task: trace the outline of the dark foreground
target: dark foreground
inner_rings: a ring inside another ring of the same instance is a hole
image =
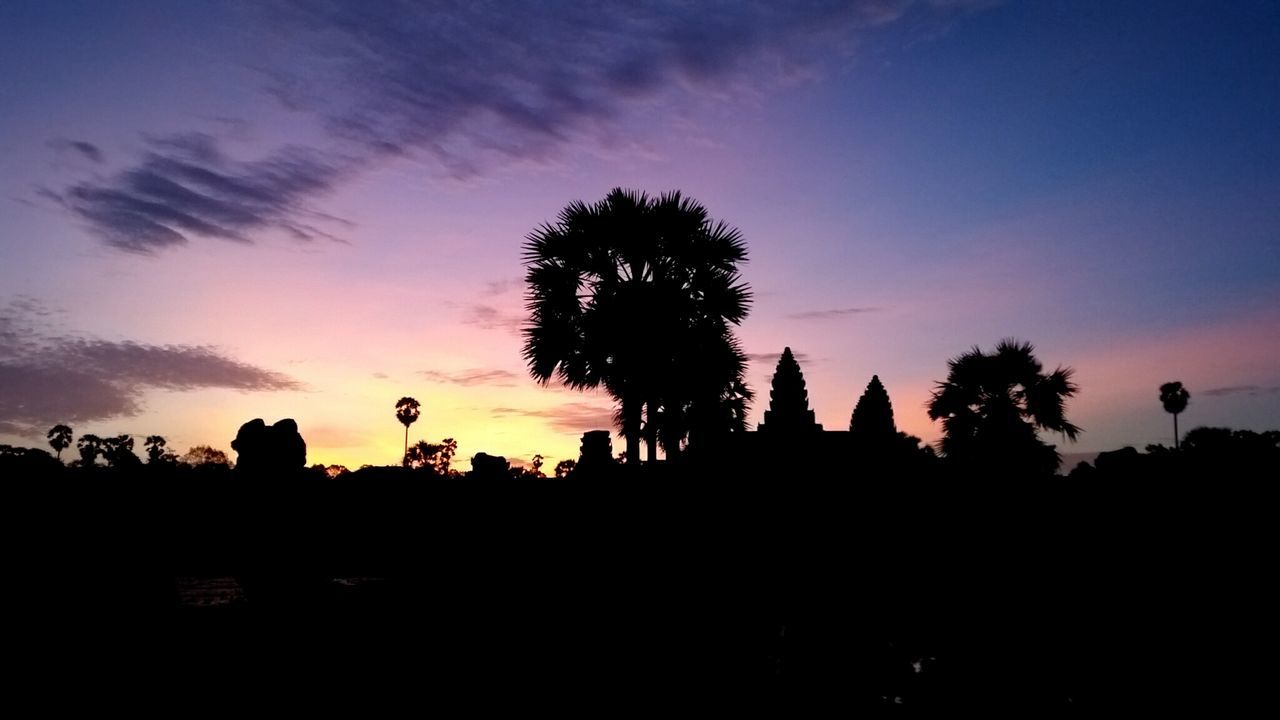
[[[1268,695],[1275,667],[1273,502],[1255,483],[1135,480],[1123,486],[1075,482],[997,483],[795,477],[762,479],[670,472],[611,476],[607,481],[305,483],[286,481],[167,485],[142,478],[16,486],[7,505],[15,650],[26,688],[62,688],[41,695],[54,705],[104,693],[133,702],[175,687],[216,694],[234,691],[306,692],[310,701],[340,695],[411,698],[425,708],[442,694],[464,693],[476,707],[551,702],[618,710],[682,687],[720,703],[780,703],[778,707],[1027,709],[1177,706],[1192,699],[1224,706]]]

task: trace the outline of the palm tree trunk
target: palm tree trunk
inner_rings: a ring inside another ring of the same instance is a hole
[[[641,404],[633,393],[624,394],[622,402],[623,433],[626,443],[626,464],[638,464],[640,460],[640,442]]]
[[[650,399],[646,404],[646,412],[645,437],[647,448],[647,462],[656,463],[657,459],[658,439],[657,403]]]
[[[1179,440],[1178,423],[1177,421],[1178,413],[1173,413],[1173,417],[1175,434],[1174,441],[1175,439],[1175,450],[1178,450],[1180,444]]]
[[[665,457],[668,462],[673,462],[678,460],[681,452],[680,447],[681,436],[687,428],[685,415],[675,407],[679,403],[673,403],[671,407],[667,408],[664,416],[666,425],[663,438]]]
[[[407,424],[405,427],[405,431],[404,450],[402,456],[402,465],[406,466],[408,465],[407,450],[407,438],[409,426]]]

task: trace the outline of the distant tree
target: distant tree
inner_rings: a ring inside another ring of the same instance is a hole
[[[128,467],[142,464],[133,451],[135,444],[134,438],[126,434],[102,439],[102,454],[109,467],[117,468]]]
[[[35,448],[16,447],[8,445],[0,445],[0,477],[8,478],[46,477],[59,473],[63,468],[62,463],[46,451]]]
[[[95,465],[97,457],[103,452],[103,439],[93,434],[86,434],[77,439],[77,451],[80,456],[79,463],[81,467],[91,467]]]
[[[427,467],[429,463],[429,459],[439,452],[440,445],[430,443],[424,440],[420,440],[407,449],[402,463],[405,467],[416,469]]]
[[[451,438],[445,438],[441,443],[440,450],[437,454],[434,462],[432,466],[441,476],[448,476],[451,472],[451,462],[457,450],[457,442]]]
[[[409,448],[407,439],[410,425],[414,423],[419,418],[420,412],[420,404],[415,398],[405,396],[401,398],[396,404],[396,418],[405,427],[404,450],[407,464],[407,457]]]
[[[554,475],[556,478],[563,479],[567,477],[573,471],[576,466],[576,461],[571,459],[565,459],[557,463],[554,469]]]
[[[154,435],[146,437],[144,441],[144,446],[146,450],[148,464],[165,464],[174,462],[177,458],[175,454],[167,451],[167,440],[161,436]]]
[[[331,480],[347,474],[350,472],[347,467],[337,464],[331,464],[323,468],[324,472]]]
[[[457,442],[451,438],[446,438],[439,444],[430,443],[426,441],[420,441],[411,446],[406,453],[405,465],[414,469],[428,467],[443,477],[451,476],[451,462],[457,450]]]
[[[47,434],[47,438],[51,447],[55,450],[57,458],[60,462],[60,455],[62,450],[70,446],[73,436],[72,428],[63,424],[57,424],[50,429]]]
[[[545,384],[554,377],[575,390],[602,387],[618,402],[617,420],[625,440],[627,462],[639,462],[641,437],[647,442],[650,461],[655,458],[663,422],[669,423],[665,440],[669,455],[676,452],[688,426],[682,417],[711,393],[689,396],[690,378],[701,373],[690,361],[704,362],[688,348],[733,335],[729,328],[746,318],[751,292],[741,280],[736,266],[746,258],[746,246],[737,230],[709,219],[706,208],[674,191],[653,199],[645,194],[616,188],[597,204],[572,203],[561,212],[557,222],[535,229],[524,245],[529,319],[523,353],[532,377]],[[726,385],[723,367],[713,375],[717,390]]]
[[[790,347],[786,347],[779,358],[771,384],[769,409],[765,411],[763,420],[759,427],[760,431],[794,432],[801,431],[822,431],[822,426],[816,423],[814,411],[809,408],[806,384],[801,369],[792,352]]]
[[[215,465],[230,466],[231,463],[228,456],[225,452],[206,445],[201,445],[190,448],[180,459],[182,463],[192,466]]]
[[[942,452],[952,461],[970,470],[1017,474],[1053,474],[1061,460],[1054,447],[1038,440],[1037,429],[1059,432],[1074,442],[1081,430],[1065,418],[1065,401],[1079,390],[1071,380],[1074,371],[1064,366],[1045,374],[1030,343],[1007,339],[997,345],[994,353],[986,354],[976,347],[950,361],[947,380],[938,383],[928,406],[929,418],[943,422]]]
[[[1160,385],[1160,400],[1165,411],[1173,415],[1175,451],[1179,448],[1178,415],[1185,410],[1189,402],[1190,395],[1181,382],[1174,381]]]
[[[531,466],[533,473],[540,477],[545,477],[541,470],[542,467],[545,461],[544,457],[540,454],[535,454],[531,461]]]
[[[851,417],[849,431],[855,439],[871,442],[892,440],[898,433],[894,420],[893,411],[889,395],[877,375],[873,375],[864,392],[856,404]]]

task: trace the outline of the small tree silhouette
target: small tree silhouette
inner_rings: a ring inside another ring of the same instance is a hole
[[[166,449],[167,441],[161,436],[153,435],[147,437],[144,441],[144,446],[146,449],[148,464],[157,464],[167,461],[167,456]]]
[[[48,431],[47,436],[50,445],[56,452],[58,460],[60,461],[60,452],[71,445],[73,434],[72,429],[68,426],[63,424],[57,424]]]
[[[396,417],[399,422],[403,424],[405,428],[404,453],[402,456],[405,466],[408,466],[407,454],[409,449],[407,439],[410,425],[416,421],[420,415],[420,404],[415,398],[405,396],[401,398],[396,404]]]
[[[135,443],[132,437],[126,434],[102,439],[102,455],[109,466],[114,468],[129,467],[141,463],[133,451]]]
[[[103,451],[103,439],[97,435],[91,434],[86,434],[77,440],[77,450],[80,456],[80,463],[82,467],[91,467],[95,465],[96,459]]]
[[[1178,415],[1185,410],[1189,402],[1190,395],[1181,382],[1174,381],[1160,385],[1160,400],[1165,411],[1173,415],[1175,450],[1179,449]]]
[[[419,441],[407,449],[405,457],[405,465],[415,469],[429,467],[442,477],[451,477],[451,462],[457,450],[457,441],[451,438],[446,438],[439,444],[431,443],[424,440]]]
[[[224,451],[205,445],[191,447],[186,454],[180,458],[180,462],[190,466],[219,465],[230,466],[231,462],[228,456]]]

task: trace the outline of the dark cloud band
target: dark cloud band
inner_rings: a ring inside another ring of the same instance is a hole
[[[126,341],[116,342],[43,332],[31,323],[45,313],[30,312],[27,301],[0,308],[0,423],[10,428],[25,428],[32,432],[42,432],[46,425],[59,422],[84,422],[137,414],[141,408],[141,394],[150,389],[177,391],[214,388],[254,391],[301,390],[301,384],[288,376],[236,360],[210,346],[178,345],[151,345]]]

